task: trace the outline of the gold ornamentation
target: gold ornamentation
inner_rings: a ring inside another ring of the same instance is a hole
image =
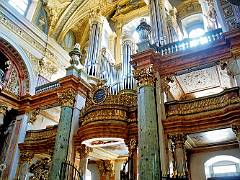
[[[39,160],[35,163],[30,166],[30,172],[33,173],[32,179],[37,180],[47,180],[48,178],[48,174],[51,166],[51,162],[52,163],[50,158],[45,158],[40,160]]]
[[[137,80],[137,83],[139,87],[146,86],[154,86],[154,84],[156,80],[156,78],[154,74],[153,66],[152,64],[145,69],[137,69],[133,71],[134,78]]]
[[[126,145],[128,146],[129,154],[132,155],[137,148],[138,144],[137,145],[137,140],[135,139],[131,139],[129,140],[125,140]]]
[[[121,94],[122,93],[115,95],[110,95],[108,94],[104,101],[100,105],[96,104],[92,101],[92,95],[91,95],[87,98],[85,107],[81,110],[81,117],[80,119],[82,123],[82,125],[84,125],[88,123],[104,120],[115,120],[119,122],[128,122],[127,116],[127,112],[130,110],[134,111],[135,109],[136,111],[137,101],[137,97],[135,93],[131,93]]]
[[[77,150],[79,153],[80,157],[80,161],[88,156],[91,151],[92,153],[93,149],[92,148],[87,146],[84,144],[81,145],[81,146],[77,148]]]
[[[27,162],[29,162],[30,163],[34,156],[35,155],[31,152],[27,151],[28,152],[24,151],[21,151],[20,154],[20,162],[21,164]]]
[[[37,117],[40,113],[40,109],[35,109],[31,111],[30,114],[29,123],[33,124],[37,119]]]
[[[113,161],[109,160],[100,160],[102,161],[97,161],[96,163],[98,168],[100,172],[101,177],[102,176],[109,175],[111,177],[115,175],[113,163]]]
[[[76,92],[71,89],[60,93],[58,93],[59,103],[62,105],[60,106],[64,106],[73,107],[75,99],[76,93]]]
[[[186,135],[182,133],[177,133],[179,134],[170,134],[169,133],[168,138],[172,140],[173,143],[176,148],[182,148],[184,146],[186,139],[187,141],[187,137]]]
[[[170,87],[169,82],[173,83],[174,81],[172,77],[169,76],[167,77],[162,78],[161,85],[161,90],[164,92],[169,92],[170,91]]]
[[[209,97],[187,101],[184,102],[171,104],[167,105],[166,110],[166,115],[169,116],[183,115],[192,114],[208,111],[214,110],[216,109],[220,109],[232,104],[236,104],[240,103],[240,97],[238,96],[236,91],[232,91],[228,92],[222,93],[220,95],[213,97]]]
[[[43,140],[54,138],[55,138],[57,131],[57,126],[54,126],[52,127],[40,130],[36,130],[28,131],[27,132],[24,143],[30,144],[35,142],[35,143],[39,142]]]

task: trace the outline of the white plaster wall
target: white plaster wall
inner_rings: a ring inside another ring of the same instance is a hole
[[[212,158],[219,155],[228,155],[233,156],[237,158],[240,158],[240,149],[229,149],[231,150],[226,150],[210,152],[198,153],[192,154],[190,158],[190,162],[191,176],[192,180],[206,180],[205,171],[204,163],[211,158]]]
[[[91,180],[100,180],[100,174],[96,164],[88,164],[87,170],[88,169],[90,172],[91,170]]]
[[[41,116],[39,117],[38,117],[36,121],[32,124],[29,123],[28,128],[28,130],[37,130],[44,129],[48,126],[52,126],[57,124],[59,124],[49,119],[42,116]]]

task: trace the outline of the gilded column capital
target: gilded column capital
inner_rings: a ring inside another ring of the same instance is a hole
[[[187,135],[182,133],[177,133],[175,134],[170,134],[169,133],[168,138],[172,140],[172,141],[176,147],[176,148],[184,146],[185,142],[187,139]]]
[[[32,158],[33,160],[34,154],[31,152],[27,152],[29,151],[25,152],[27,151],[22,151],[24,152],[20,152],[20,163],[23,164],[25,162],[31,162]]]
[[[240,141],[240,124],[234,124],[233,126],[232,124],[232,129],[235,134],[238,141]]]
[[[73,107],[76,94],[76,92],[71,89],[70,90],[64,91],[60,93],[58,93],[58,97],[60,105],[63,106]]]
[[[37,117],[40,113],[40,109],[35,109],[31,111],[30,114],[29,123],[33,124],[37,119]]]
[[[126,142],[125,143],[128,147],[128,149],[131,156],[137,148],[138,147],[138,143],[136,139],[128,139],[124,141]]]
[[[146,86],[154,86],[154,84],[156,80],[156,78],[154,74],[153,64],[152,64],[147,67],[148,68],[142,69],[137,69],[133,71],[134,78],[137,80],[137,83],[139,87]]]
[[[94,150],[92,148],[87,146],[84,144],[83,144],[77,148],[77,152],[78,151],[80,156],[80,160],[86,158],[88,157],[86,156],[90,155],[88,154]]]

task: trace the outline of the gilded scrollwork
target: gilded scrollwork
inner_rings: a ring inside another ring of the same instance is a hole
[[[173,143],[175,147],[183,147],[185,143],[185,142],[187,139],[187,135],[182,133],[177,133],[175,134],[169,134],[168,137]]]
[[[86,156],[90,155],[88,154],[94,150],[92,148],[85,145],[86,144],[81,144],[81,146],[77,147],[77,151],[79,152],[80,160],[86,158],[88,157]]]
[[[7,105],[1,103],[0,108],[0,114],[6,115],[6,113],[8,109]]]
[[[34,157],[34,153],[33,153],[29,151],[20,151],[20,163],[31,162],[31,161],[33,158]]]
[[[59,102],[61,106],[65,106],[72,107],[74,105],[76,94],[76,92],[71,89],[70,90],[64,91],[60,93],[58,93]]]
[[[133,71],[134,78],[137,80],[137,83],[139,87],[146,86],[154,86],[154,84],[156,80],[156,78],[154,72],[153,66],[152,64],[146,68],[142,69],[137,69]]]
[[[30,180],[47,180],[48,178],[49,171],[51,166],[51,162],[52,163],[50,158],[45,158],[40,160],[39,160],[35,163],[30,166],[30,172],[34,174],[32,175],[34,176],[30,177]]]

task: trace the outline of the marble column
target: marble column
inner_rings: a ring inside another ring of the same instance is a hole
[[[0,106],[0,125],[3,125],[4,121],[3,122],[4,119],[5,114],[6,116],[7,109],[8,109],[6,105],[2,104]]]
[[[238,140],[239,147],[240,149],[240,124],[236,124],[232,126],[232,129],[236,136],[237,142]]]
[[[164,4],[164,0],[149,0],[149,9],[151,22],[152,32],[152,37],[153,43],[155,43],[160,46],[168,43],[167,30],[166,13]]]
[[[174,172],[174,175],[178,177],[187,177],[187,161],[186,156],[185,141],[187,140],[187,136],[185,134],[179,133],[180,134],[175,134],[169,135],[169,140],[170,138],[172,142],[174,147],[174,156],[176,167],[176,172]]]
[[[161,179],[160,156],[159,140],[158,127],[156,107],[155,96],[155,89],[154,85],[156,79],[153,70],[153,66],[151,65],[143,69],[136,69],[134,72],[134,76],[137,81],[139,89],[138,96],[138,133],[139,135],[138,140],[139,164],[138,168],[139,176],[142,180],[152,180]]]
[[[20,157],[18,171],[18,179],[23,180],[27,180],[29,179],[28,172],[29,174],[29,170],[31,163],[31,162],[34,156],[34,154],[29,152],[20,152]]]
[[[71,131],[72,122],[73,110],[73,106],[75,101],[76,93],[72,90],[67,90],[58,94],[59,102],[61,106],[61,111],[56,138],[55,141],[54,151],[53,153],[52,164],[49,175],[49,180],[54,180],[59,179],[62,162],[66,161],[67,160],[69,144],[69,140]]]
[[[137,180],[138,170],[138,162],[137,145],[137,140],[135,139],[129,139],[131,140],[127,140],[126,143],[128,147],[129,155],[129,161],[128,168],[129,176],[129,180]]]
[[[90,20],[89,18],[90,27],[89,44],[87,58],[85,66],[86,66],[87,72],[89,75],[94,76],[98,76],[98,58],[100,51],[101,48],[102,32],[104,18],[101,15],[99,11],[92,11],[90,14]]]
[[[81,146],[77,148],[77,150],[79,153],[80,158],[79,171],[80,171],[82,176],[83,176],[83,180],[86,180],[86,174],[88,162],[88,156],[91,151],[92,153],[92,148],[85,146],[87,145],[82,144]]]

